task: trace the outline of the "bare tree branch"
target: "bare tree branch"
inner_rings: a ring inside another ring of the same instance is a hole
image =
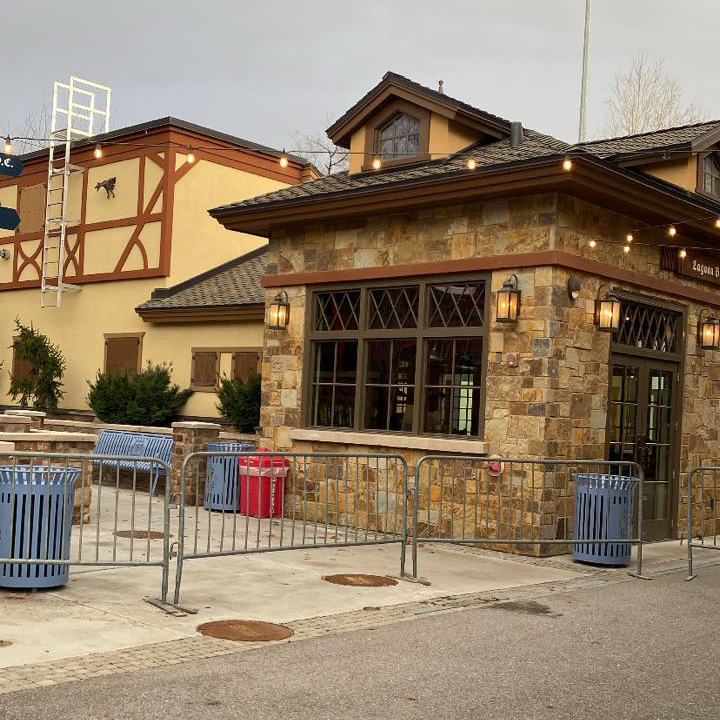
[[[51,129],[51,110],[45,101],[39,108],[33,111],[28,111],[21,121],[11,128],[7,122],[4,135],[19,138],[38,138],[35,140],[21,139],[14,141],[14,153],[23,154],[50,146],[49,138]]]
[[[644,54],[632,59],[630,68],[624,71],[617,71],[609,91],[605,131],[608,136],[619,136],[640,133],[702,121],[705,117],[702,109],[693,102],[686,104],[683,95],[683,90],[679,80],[669,74],[662,59],[652,63]]]
[[[322,131],[307,133],[296,130],[292,135],[294,143],[294,152],[314,164],[322,174],[327,175],[347,170],[349,156],[348,151],[335,145]],[[331,121],[327,116],[325,120],[326,125],[330,125]]]

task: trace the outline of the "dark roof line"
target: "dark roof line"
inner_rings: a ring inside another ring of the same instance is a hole
[[[720,125],[720,119],[704,121],[675,126],[671,126],[641,133],[636,133],[619,136],[614,136],[577,143],[574,147],[585,147],[589,145],[618,141],[635,138],[639,138],[674,131],[681,130],[708,125]]]
[[[264,255],[268,250],[267,246],[262,246],[247,253],[197,275],[168,288],[157,288],[151,292],[151,299],[166,299],[173,296],[184,290],[194,286],[201,282],[253,259]]]
[[[72,148],[78,148],[99,143],[108,142],[122,137],[157,129],[166,126],[171,126],[201,134],[213,139],[234,144],[246,149],[253,150],[279,157],[283,151],[271,147],[180,119],[170,116],[165,117],[114,130],[85,139],[76,140],[72,142]],[[19,156],[23,161],[35,159],[47,154],[49,149],[44,148]],[[296,155],[287,155],[290,159],[304,166],[312,165],[307,159]]]

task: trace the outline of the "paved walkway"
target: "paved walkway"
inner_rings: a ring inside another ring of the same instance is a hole
[[[608,720],[685,720],[716,717],[720,699],[716,675],[720,652],[715,639],[720,632],[720,621],[714,607],[720,585],[720,567],[705,562],[693,584],[684,582],[685,572],[655,566],[651,583],[624,575],[602,572],[559,583],[541,584],[496,594],[475,594],[291,623],[296,635],[290,640],[261,647],[197,637],[57,664],[54,676],[43,665],[14,671],[14,693],[8,687],[0,705],[0,719],[9,720],[51,716],[57,720],[87,717],[97,720],[155,719],[320,718],[406,718],[528,720]]]

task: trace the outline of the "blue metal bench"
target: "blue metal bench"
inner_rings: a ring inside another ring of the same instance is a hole
[[[131,470],[135,469],[151,473],[150,495],[154,494],[159,476],[166,474],[165,468],[149,461],[133,461],[132,458],[156,458],[170,465],[172,461],[173,435],[157,434],[107,429],[99,429],[99,440],[95,447],[93,455],[97,456],[106,455],[114,455],[123,456],[123,459],[102,459],[93,461],[95,465],[99,465]]]

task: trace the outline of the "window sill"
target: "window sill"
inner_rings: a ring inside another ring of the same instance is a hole
[[[290,439],[297,440],[377,447],[430,451],[434,453],[450,453],[484,455],[488,453],[488,443],[481,440],[470,440],[429,436],[401,435],[382,433],[337,430],[305,429],[297,428],[290,431]]]

